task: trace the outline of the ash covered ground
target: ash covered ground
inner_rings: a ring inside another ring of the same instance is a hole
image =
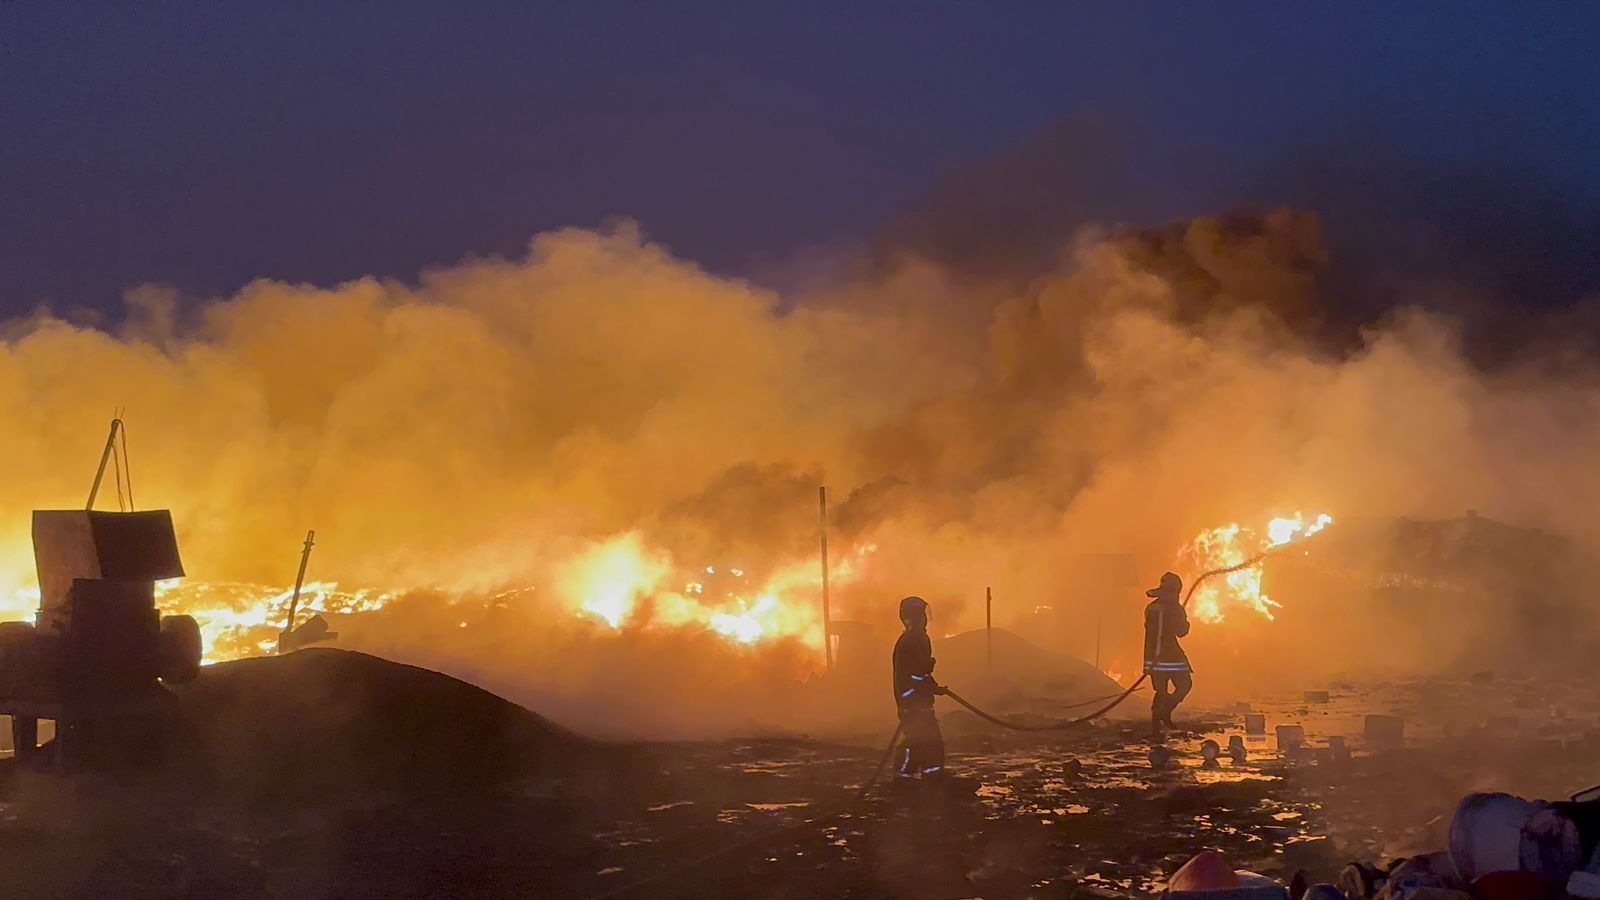
[[[18,897],[376,897],[421,896],[1064,897],[1086,882],[1131,895],[1158,890],[1168,874],[1200,848],[1219,849],[1240,866],[1287,879],[1297,868],[1330,879],[1345,862],[1443,847],[1449,811],[1466,790],[1497,789],[1557,798],[1600,779],[1600,723],[1582,702],[1583,682],[1443,680],[1381,685],[1331,685],[1328,704],[1264,696],[1247,700],[1270,724],[1304,724],[1313,754],[1286,760],[1270,738],[1250,738],[1248,763],[1202,767],[1200,742],[1243,732],[1242,708],[1185,711],[1192,730],[1169,739],[1177,761],[1162,770],[1150,766],[1148,739],[1132,724],[1112,723],[1048,735],[1005,733],[960,711],[943,713],[956,778],[943,790],[878,785],[862,803],[852,799],[877,764],[892,721],[886,711],[884,734],[609,745],[588,741],[486,692],[433,673],[340,650],[213,666],[181,699],[187,740],[167,773],[144,777],[64,777],[6,767],[0,797],[0,853]],[[1358,740],[1363,714],[1406,715],[1408,747],[1366,754]],[[1315,752],[1330,735],[1354,735],[1355,757],[1342,763]],[[1048,697],[1025,713],[1049,716]]]

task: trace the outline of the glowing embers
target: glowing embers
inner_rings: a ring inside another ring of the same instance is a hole
[[[188,614],[196,619],[201,631],[204,663],[208,663],[275,652],[277,633],[283,626],[292,589],[244,582],[172,581],[156,583],[156,600],[163,612]],[[393,593],[372,589],[340,590],[336,581],[309,581],[302,586],[299,609],[307,613],[346,614],[373,612],[387,605],[394,597]]]
[[[1211,623],[1223,621],[1229,612],[1238,609],[1252,610],[1270,620],[1273,616],[1272,609],[1282,606],[1263,591],[1261,565],[1243,565],[1258,555],[1298,540],[1305,540],[1334,522],[1329,514],[1319,514],[1309,519],[1297,511],[1293,516],[1272,518],[1261,533],[1235,522],[1202,531],[1191,543],[1180,551],[1180,560],[1192,569],[1191,578],[1207,571],[1242,566],[1239,570],[1209,579],[1195,589],[1189,612],[1200,621]]]

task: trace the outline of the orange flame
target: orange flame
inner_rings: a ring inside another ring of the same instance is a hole
[[[606,628],[701,628],[739,646],[795,637],[821,654],[820,570],[815,560],[803,559],[775,567],[759,580],[738,567],[700,566],[687,571],[666,552],[650,546],[639,533],[629,531],[595,543],[550,569],[551,592],[565,608]],[[204,663],[273,653],[286,616],[292,587],[240,582],[183,579],[156,583],[156,601],[163,614],[191,614],[200,626]],[[300,623],[316,613],[337,616],[379,611],[405,591],[343,588],[336,581],[311,581],[302,586],[297,618]],[[0,592],[0,619],[33,620],[39,601],[38,587],[25,583]],[[863,544],[832,560],[831,581],[836,587],[854,582],[876,546]],[[511,587],[496,598],[532,589]]]
[[[742,645],[782,637],[797,637],[812,645],[821,646],[820,610],[815,598],[820,596],[820,573],[815,561],[800,561],[776,568],[756,585],[741,568],[710,566],[698,568],[678,582],[671,579],[680,569],[665,552],[648,548],[638,534],[630,531],[595,545],[563,569],[557,580],[562,599],[579,614],[592,616],[614,629],[637,626],[701,627]],[[834,563],[830,580],[839,585],[856,579],[863,559],[877,548],[869,545],[852,551]]]
[[[1240,565],[1261,552],[1312,536],[1334,521],[1329,514],[1319,514],[1309,521],[1297,511],[1292,517],[1276,517],[1267,522],[1264,537],[1236,522],[1205,530],[1179,553],[1180,560],[1190,563],[1198,573]],[[1203,623],[1223,622],[1228,610],[1239,608],[1252,610],[1270,620],[1274,618],[1272,610],[1282,606],[1262,590],[1262,569],[1258,564],[1210,579],[1195,589],[1190,612]]]

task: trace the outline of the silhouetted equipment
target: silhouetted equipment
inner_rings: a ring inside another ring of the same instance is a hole
[[[318,613],[298,628],[294,625],[298,604],[310,554],[314,545],[315,531],[309,529],[304,543],[294,588],[291,596],[284,629],[280,632],[277,652],[281,655],[314,643],[337,638],[337,632],[331,631],[326,619]]]
[[[335,640],[339,634],[331,630],[327,620],[320,614],[316,614],[292,631],[280,634],[279,653],[289,653],[314,643]]]
[[[92,762],[147,761],[160,752],[165,735],[164,718],[174,699],[161,683],[183,683],[197,676],[202,650],[197,622],[189,616],[160,616],[155,606],[154,582],[184,575],[169,511],[119,512],[86,510],[40,510],[33,513],[33,539],[41,593],[37,625],[21,622],[0,623],[0,713],[12,716],[13,743],[20,758],[35,755],[38,718],[56,722],[56,762],[67,767]]]
[[[202,652],[199,626],[189,615],[161,616],[155,607],[155,582],[184,575],[169,510],[132,511],[132,491],[126,455],[126,432],[120,416],[114,418],[84,510],[38,510],[33,512],[32,533],[40,592],[36,623],[0,622],[0,714],[10,715],[15,755],[26,760],[38,754],[38,719],[55,721],[54,761],[61,766],[151,760],[162,751],[174,697],[161,683],[184,683],[198,676]],[[108,462],[114,464],[120,512],[93,510]]]
[[[115,464],[116,473],[115,478],[120,510],[124,504],[123,489],[125,483],[127,488],[126,501],[127,509],[132,510],[131,466],[127,463],[126,430],[119,411],[112,419],[108,436],[84,509],[93,509],[108,462]]]

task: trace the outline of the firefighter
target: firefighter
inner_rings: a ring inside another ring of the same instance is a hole
[[[935,680],[932,675],[935,663],[927,630],[929,611],[927,602],[919,597],[911,596],[900,600],[899,613],[904,629],[893,650],[893,688],[904,740],[901,758],[895,774],[903,780],[918,776],[942,776],[944,772],[944,745],[940,728],[933,708],[935,696],[946,692]]]
[[[1150,676],[1154,693],[1152,704],[1152,729],[1158,735],[1164,727],[1173,728],[1172,713],[1192,689],[1192,667],[1178,640],[1188,635],[1190,627],[1185,610],[1180,601],[1182,581],[1175,573],[1167,572],[1162,576],[1158,586],[1146,592],[1146,596],[1152,598],[1145,611],[1145,635],[1144,672]]]

